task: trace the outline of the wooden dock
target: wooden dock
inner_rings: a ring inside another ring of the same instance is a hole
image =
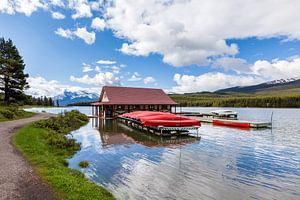
[[[201,117],[193,116],[189,116],[190,118],[198,120],[201,122],[207,123],[211,123],[217,125],[229,126],[233,127],[258,128],[270,128],[272,127],[272,123],[268,122],[259,122],[253,121],[239,120],[223,119],[215,118]]]
[[[196,130],[197,132],[197,138],[198,136],[198,129],[201,127],[197,126],[181,127],[176,127],[154,126],[145,126],[138,121],[131,118],[121,117],[123,116],[119,116],[118,115],[117,120],[133,128],[138,129],[145,132],[154,134],[160,136],[173,136],[184,135],[188,135],[191,133],[188,131],[192,130]]]

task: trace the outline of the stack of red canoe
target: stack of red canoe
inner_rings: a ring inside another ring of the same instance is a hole
[[[140,123],[144,125],[145,126],[161,126],[176,127],[195,126],[199,126],[201,125],[199,121],[169,113],[162,112],[146,111],[135,111],[137,112],[126,113],[122,115],[124,117],[134,119],[140,121]]]

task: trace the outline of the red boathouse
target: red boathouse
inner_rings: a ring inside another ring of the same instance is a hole
[[[144,88],[123,87],[113,86],[103,86],[100,97],[98,102],[92,103],[92,115],[104,118],[114,118],[124,113],[136,111],[151,111],[172,112],[172,107],[176,107],[177,103],[172,100],[162,89]]]

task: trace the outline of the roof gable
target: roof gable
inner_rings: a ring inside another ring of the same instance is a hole
[[[99,103],[104,104],[127,104],[134,105],[132,104],[140,105],[145,104],[152,105],[150,104],[169,105],[176,105],[177,103],[172,100],[162,89],[144,88],[123,87],[111,86],[104,86],[102,89],[100,98],[99,99]]]

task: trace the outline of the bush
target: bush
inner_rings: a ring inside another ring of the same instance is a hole
[[[15,114],[11,111],[7,109],[2,109],[4,110],[0,110],[0,112],[2,115],[3,116],[8,119],[13,119],[15,116]]]
[[[85,160],[86,161],[81,161],[79,164],[80,167],[83,168],[87,168],[89,166],[89,162]]]
[[[71,112],[66,112],[58,115],[57,117],[53,117],[46,120],[39,121],[34,123],[34,126],[40,128],[45,128],[48,130],[48,134],[46,136],[47,143],[53,146],[55,146],[62,149],[65,148],[76,150],[80,149],[80,144],[76,142],[74,138],[68,137],[70,132],[79,128],[83,125],[87,123],[89,119],[88,118],[87,116],[77,111],[69,111]]]

